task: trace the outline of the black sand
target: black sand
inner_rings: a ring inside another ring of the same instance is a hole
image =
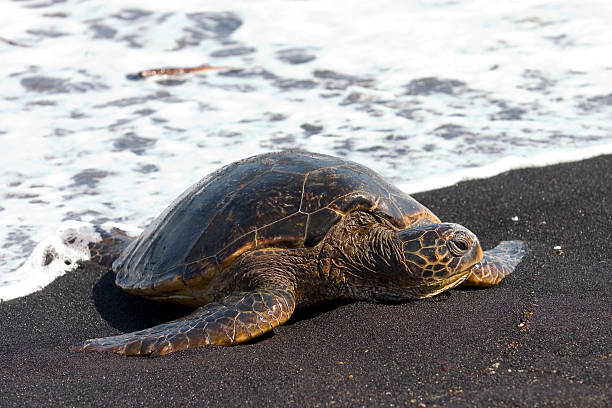
[[[612,263],[612,155],[581,162],[511,172],[489,179],[466,182],[446,189],[415,195],[443,219],[465,224],[479,235],[485,247],[493,247],[499,240],[518,239],[529,241],[533,251],[512,275],[498,287],[484,290],[456,290],[433,299],[397,305],[359,303],[341,304],[298,315],[272,335],[256,343],[228,348],[212,347],[190,350],[159,358],[128,358],[112,354],[70,353],[68,347],[79,340],[143,328],[184,312],[125,295],[112,285],[113,276],[90,264],[55,281],[41,292],[0,304],[0,406],[419,406],[612,406],[612,302],[609,294]],[[563,247],[562,254],[552,249],[557,244]]]

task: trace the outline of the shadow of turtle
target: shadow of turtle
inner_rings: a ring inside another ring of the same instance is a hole
[[[335,300],[313,306],[299,308],[295,311],[291,317],[285,324],[289,326],[299,322],[308,320],[312,319],[346,305],[355,302],[354,300]]]
[[[302,321],[306,321],[314,318],[348,304],[355,302],[350,300],[336,300],[314,306],[299,308],[295,311],[288,321],[283,324],[283,326],[291,326]],[[259,343],[268,339],[275,335],[274,330],[245,342],[241,345],[251,345]]]
[[[193,309],[174,303],[163,303],[128,294],[115,285],[115,274],[111,271],[107,271],[94,286],[92,292],[92,298],[99,315],[113,327],[124,332],[130,332],[144,329],[188,315]]]

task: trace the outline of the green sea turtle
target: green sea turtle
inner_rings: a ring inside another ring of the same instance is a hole
[[[142,330],[117,336],[87,340],[70,349],[108,351],[129,355],[159,355],[209,344],[231,345],[248,341],[288,321],[295,309],[336,299],[351,299],[371,301],[401,301],[430,297],[461,284],[484,286],[495,285],[515,268],[527,249],[521,241],[506,241],[484,254],[477,237],[462,225],[441,222],[431,211],[366,167],[344,159],[300,151],[286,151],[255,156],[226,166],[199,181],[182,194],[136,239],[129,244],[112,264],[118,286],[130,293],[161,301],[174,301],[196,308],[194,312],[183,318]],[[109,264],[119,249],[127,245],[127,239],[117,234],[91,246],[92,259]]]

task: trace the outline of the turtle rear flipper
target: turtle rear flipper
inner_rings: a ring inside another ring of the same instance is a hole
[[[467,286],[489,287],[497,284],[514,270],[521,260],[528,252],[528,247],[526,243],[522,241],[502,241],[498,246],[490,250],[484,252],[484,257],[479,263],[472,267],[471,272],[466,280],[461,284]]]
[[[100,235],[101,239],[98,241],[90,242],[88,246],[90,253],[90,260],[103,266],[107,267],[111,267],[113,263],[128,246],[134,241],[135,237],[134,234],[116,227],[105,227],[106,225],[95,226],[95,231]]]
[[[128,355],[163,355],[176,351],[210,344],[227,346],[245,342],[261,335],[286,322],[292,314],[295,307],[295,293],[288,289],[261,289],[251,292],[235,292],[217,302],[210,303],[197,309],[191,314],[185,317],[147,329],[116,336],[87,340],[71,347],[72,351],[92,350],[97,351],[108,351]]]

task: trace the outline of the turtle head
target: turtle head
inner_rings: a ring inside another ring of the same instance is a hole
[[[408,280],[407,284],[418,298],[425,298],[438,294],[459,284],[466,279],[472,267],[482,259],[483,252],[477,237],[470,231],[461,225],[449,223],[443,223],[420,226],[399,231],[396,235],[402,243],[403,256],[399,256],[406,269],[402,274],[406,272]]]

